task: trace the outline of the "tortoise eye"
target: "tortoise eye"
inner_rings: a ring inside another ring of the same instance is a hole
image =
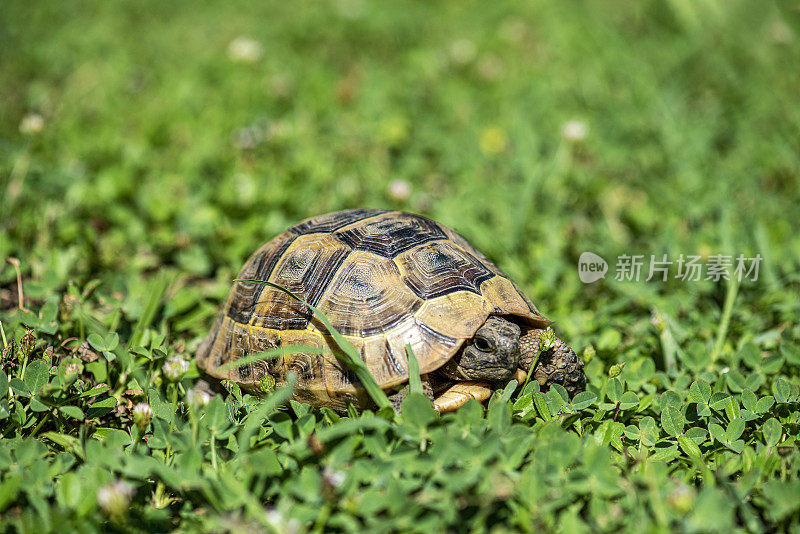
[[[494,343],[490,340],[484,337],[480,336],[476,336],[473,341],[473,345],[474,345],[476,349],[482,352],[492,352],[495,348]]]

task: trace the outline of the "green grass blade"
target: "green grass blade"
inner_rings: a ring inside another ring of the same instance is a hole
[[[150,284],[150,289],[148,293],[148,299],[141,315],[134,328],[128,344],[128,348],[138,345],[141,341],[145,329],[151,326],[163,298],[171,282],[171,277],[162,271],[157,276],[153,278]]]
[[[423,390],[419,370],[419,363],[410,345],[411,344],[406,344],[406,350],[408,361],[409,381],[410,393],[416,393],[423,394]]]
[[[727,287],[727,291],[721,320],[718,329],[715,343],[711,358],[712,362],[716,362],[722,352],[723,346],[726,338],[734,304],[738,293],[739,281],[733,276],[728,280]]]
[[[234,279],[235,282],[253,283],[270,286],[283,292],[299,302],[309,307],[313,313],[322,323],[341,351],[337,356],[354,372],[376,405],[381,409],[392,406],[387,396],[377,383],[356,349],[333,326],[327,318],[320,310],[306,302],[289,290],[277,284],[267,281],[248,279]]]

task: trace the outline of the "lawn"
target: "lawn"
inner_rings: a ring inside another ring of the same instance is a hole
[[[800,10],[789,2],[686,0],[522,2],[204,2],[8,1],[0,11],[0,408],[0,532],[182,531],[187,532],[421,531],[800,532],[800,93]],[[352,411],[345,416],[288,400],[292,391],[281,387],[259,399],[238,391],[208,400],[187,394],[200,375],[192,359],[246,258],[263,243],[306,217],[357,206],[420,212],[459,231],[518,283],[586,362],[588,391],[573,399],[513,382],[489,400],[440,417],[422,397],[409,397],[401,415]],[[578,259],[588,251],[608,263],[606,277],[584,284]],[[686,277],[689,259],[703,270]],[[626,269],[641,260],[641,273]]]

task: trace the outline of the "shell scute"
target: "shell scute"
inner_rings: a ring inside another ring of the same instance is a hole
[[[461,291],[447,294],[431,299],[426,300],[420,308],[414,315],[417,319],[432,329],[450,337],[460,339],[466,339],[472,336],[483,323],[493,310],[486,299],[479,294],[466,291]]]
[[[486,280],[495,277],[495,274],[467,252],[446,241],[426,243],[407,251],[396,258],[403,272],[404,281],[418,297],[424,300],[459,291],[469,291],[480,295],[480,285]]]
[[[269,281],[288,289],[310,304],[316,306],[337,270],[350,252],[348,248],[343,246],[328,234],[299,236],[287,249],[275,266],[273,271],[269,277]],[[263,287],[249,322],[253,325],[281,330],[298,330],[306,328],[312,317],[311,309],[278,289],[260,284],[248,284]]]
[[[335,232],[336,237],[355,250],[367,251],[384,257],[391,258],[407,250],[429,241],[443,239],[447,237],[442,228],[432,220],[412,214],[392,212],[369,221],[349,226]]]
[[[389,259],[383,258],[367,252],[356,251],[349,256],[329,285],[318,306],[337,330],[344,334],[362,337],[367,337],[390,330],[404,318],[418,309],[423,302],[406,286],[401,282],[398,267]]]
[[[323,215],[306,220],[292,227],[289,231],[302,235],[312,233],[329,233],[341,228],[374,216],[388,212],[386,210],[368,209],[352,209]]]
[[[512,315],[520,317],[533,325],[542,327],[552,324],[550,320],[543,316],[527,298],[518,290],[516,285],[507,278],[497,276],[481,283],[481,293],[493,307],[493,312],[502,315]]]

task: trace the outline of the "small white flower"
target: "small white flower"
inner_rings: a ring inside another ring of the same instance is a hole
[[[682,513],[686,513],[692,510],[695,501],[696,493],[693,489],[685,484],[680,483],[667,495],[667,503],[676,510]]]
[[[283,98],[290,95],[294,86],[294,80],[291,75],[284,73],[277,73],[272,75],[267,82],[267,89],[271,95],[276,98]]]
[[[769,26],[768,32],[774,42],[780,44],[789,44],[793,39],[793,33],[791,27],[782,21],[780,20],[774,20]]]
[[[174,356],[167,359],[162,368],[165,377],[170,381],[176,381],[180,380],[189,368],[189,362],[177,356]]]
[[[80,375],[83,371],[84,368],[82,363],[80,361],[76,361],[67,365],[65,368],[65,376],[70,377]]]
[[[509,43],[521,44],[528,32],[528,27],[526,23],[523,19],[513,17],[507,19],[502,22],[498,30],[500,38]]]
[[[565,123],[562,127],[561,134],[564,139],[571,142],[577,142],[582,141],[588,136],[588,127],[585,122],[578,120],[572,120]]]
[[[257,184],[252,175],[244,173],[237,173],[233,178],[234,183],[233,186],[236,192],[238,199],[243,203],[247,202],[247,200],[256,196],[257,190]]]
[[[264,139],[264,132],[259,126],[254,125],[237,128],[232,134],[232,141],[235,146],[240,149],[252,149],[258,146]]]
[[[186,402],[191,410],[198,410],[206,406],[211,402],[212,398],[210,394],[204,391],[200,391],[192,389],[186,392]]]
[[[263,55],[263,47],[259,42],[251,38],[244,36],[240,36],[230,42],[228,49],[228,54],[231,59],[235,61],[251,63],[259,60]]]
[[[396,179],[389,182],[387,189],[388,195],[391,199],[400,202],[405,201],[410,197],[412,190],[410,183],[408,181],[400,179]]]
[[[144,431],[152,420],[153,412],[151,406],[146,403],[139,403],[133,407],[133,420],[140,431]]]
[[[451,60],[455,63],[461,65],[467,64],[474,60],[477,52],[476,45],[471,40],[464,38],[457,40],[451,44],[449,52]]]
[[[365,4],[364,0],[338,0],[335,5],[338,12],[343,18],[351,20],[359,19],[362,15],[364,10]]]
[[[287,519],[283,513],[273,508],[266,510],[265,514],[267,523],[277,532],[288,534],[297,534],[300,530],[300,525],[296,518]]]
[[[281,513],[273,508],[269,509],[265,512],[266,520],[271,526],[277,529],[278,527],[283,525],[285,519]]]
[[[482,78],[488,81],[496,80],[503,72],[503,65],[501,60],[494,54],[487,54],[480,59],[477,66],[477,71]]]
[[[127,482],[121,480],[117,480],[109,484],[102,486],[98,491],[97,496],[97,500],[100,507],[107,515],[117,517],[125,515],[131,499],[134,493],[134,488]]]
[[[545,352],[555,347],[556,343],[556,339],[555,335],[553,331],[550,327],[546,327],[548,328],[540,335],[539,342],[539,346],[540,352]]]
[[[345,473],[341,471],[337,471],[330,467],[325,467],[322,473],[323,481],[327,484],[334,488],[338,488],[344,483],[345,479]]]
[[[19,125],[19,131],[25,135],[35,135],[41,132],[45,126],[45,120],[39,113],[30,113],[25,115]]]

